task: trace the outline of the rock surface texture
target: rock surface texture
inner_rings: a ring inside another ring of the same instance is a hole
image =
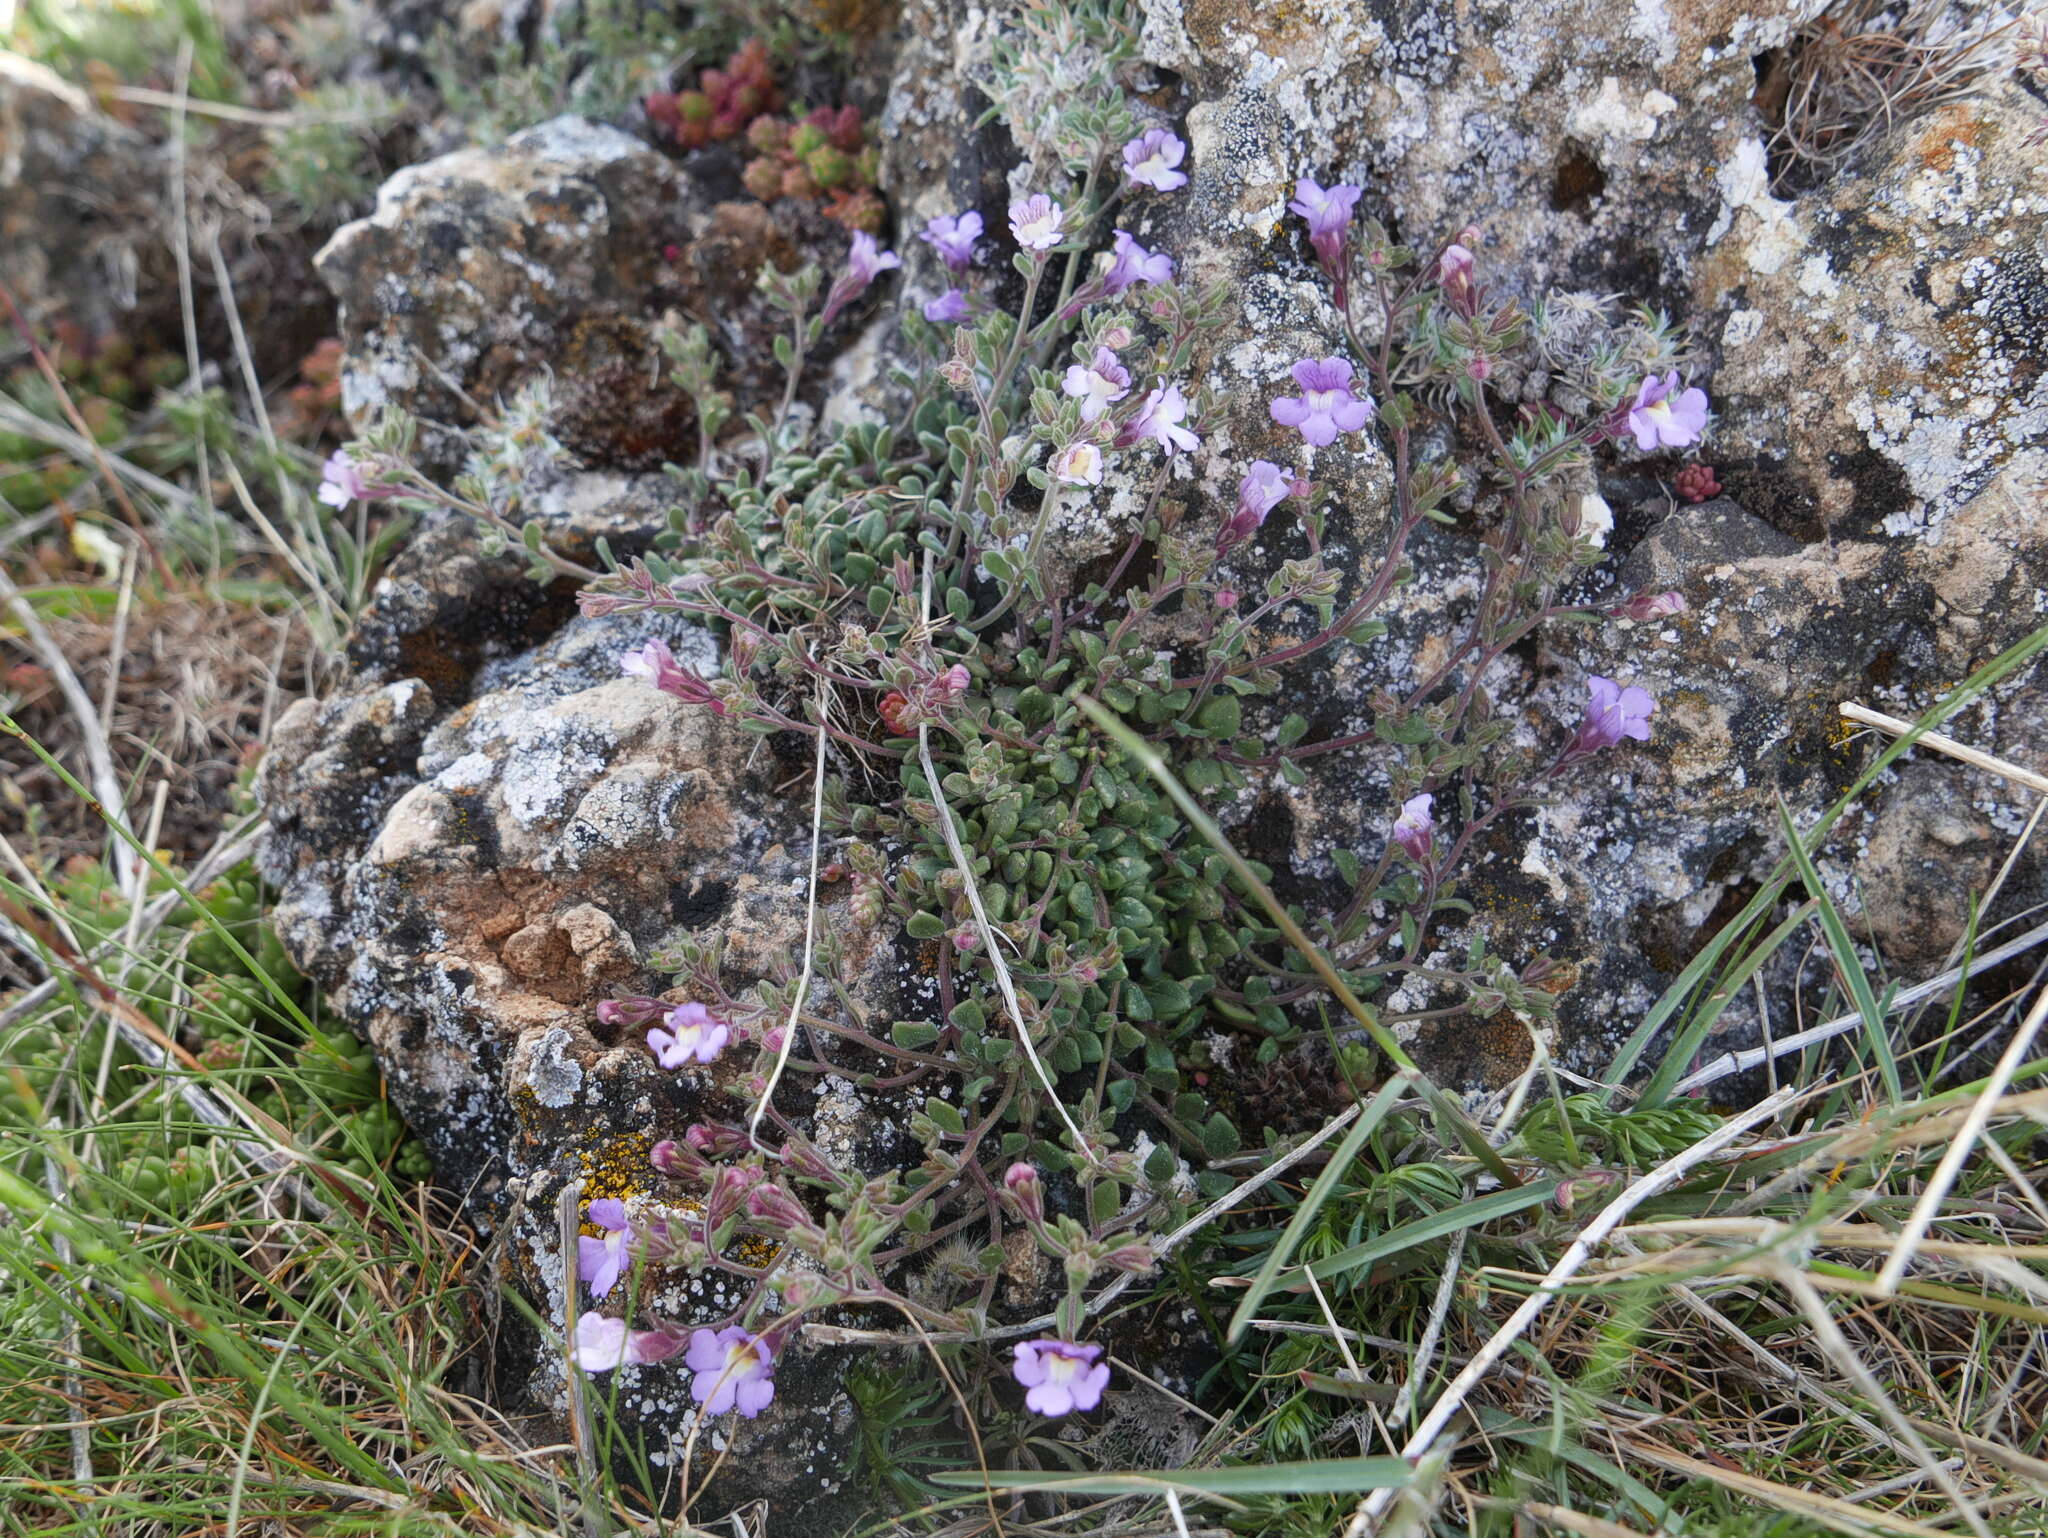
[[[1777,801],[1810,822],[1867,761],[1835,713],[1850,698],[1910,716],[2043,621],[2048,459],[2048,168],[2032,134],[2041,109],[2008,80],[1875,135],[1829,175],[1774,179],[1755,60],[1797,44],[1791,21],[1712,0],[1487,8],[1146,1],[1142,109],[1187,137],[1192,184],[1173,196],[1134,195],[1121,221],[1195,282],[1228,286],[1230,323],[1192,372],[1215,392],[1200,453],[1177,462],[1165,493],[1193,521],[1226,517],[1245,461],[1273,457],[1337,488],[1331,536],[1348,570],[1371,564],[1386,526],[1388,467],[1367,434],[1310,452],[1266,414],[1292,359],[1334,351],[1340,333],[1287,202],[1297,174],[1364,184],[1368,208],[1420,244],[1476,223],[1485,280],[1525,298],[1625,293],[1687,323],[1718,416],[1706,448],[1726,495],[1694,506],[1668,494],[1679,460],[1623,448],[1601,482],[1617,523],[1587,594],[1677,588],[1689,612],[1642,626],[1575,627],[1504,656],[1485,682],[1531,741],[1575,720],[1589,671],[1644,684],[1660,699],[1655,734],[1491,835],[1466,890],[1499,953],[1521,962],[1546,949],[1574,975],[1555,1049],[1572,1068],[1595,1073],[1677,969],[1773,865]],[[338,693],[282,722],[264,774],[286,941],[376,1046],[400,1106],[486,1220],[509,1228],[515,1273],[562,1320],[552,1200],[569,1178],[596,1195],[642,1190],[648,1136],[674,1135],[712,1088],[592,1024],[596,998],[649,986],[648,953],[680,935],[724,945],[729,986],[787,976],[801,936],[810,748],[748,736],[617,676],[616,653],[652,630],[589,619],[446,525],[417,540],[383,584]],[[805,243],[756,204],[717,201],[672,162],[617,129],[563,120],[401,173],[323,255],[350,343],[345,400],[360,424],[388,401],[420,413],[445,464],[479,402],[552,372],[558,436],[583,459],[553,504],[565,542],[644,543],[659,525],[659,462],[687,452],[691,409],[650,369],[652,324],[669,309],[713,322],[743,402],[770,387],[750,280],[763,258],[793,265]],[[1937,966],[1964,923],[1963,888],[1996,870],[2023,815],[2010,786],[1947,761],[1923,760],[1887,779],[1839,829],[1820,863],[1832,893],[1892,965]],[[884,180],[902,231],[931,213],[978,205],[996,232],[1008,197],[1052,178],[1000,130],[977,130],[996,16],[979,8],[910,0],[884,122]],[[1391,821],[1385,778],[1365,758],[1333,753],[1304,786],[1257,783],[1223,811],[1285,893],[1315,894],[1341,847],[1375,858]],[[1280,702],[1332,737],[1369,728],[1371,690],[1401,683],[1472,602],[1473,543],[1462,526],[1431,532],[1385,638],[1335,657]],[[742,1429],[746,1489],[785,1498],[836,1471],[843,1440],[827,1362],[788,1376],[773,1417]],[[1133,456],[1066,512],[1056,545],[1069,573],[1123,547],[1152,488]],[[1435,1025],[1418,1050],[1475,1086],[1513,1077],[1530,1051],[1523,1024],[1509,1017]],[[1950,732],[2024,764],[2048,763],[2048,711],[2030,674],[1950,724]],[[916,984],[887,936],[834,926],[863,996],[900,1013]],[[811,1116],[840,1118],[858,1155],[892,1163],[889,1105],[828,1084]],[[881,332],[845,357],[831,415],[885,407]],[[629,1380],[645,1426],[686,1430],[680,1374],[650,1367]],[[1251,584],[1296,550],[1279,520],[1234,555]],[[907,299],[938,292],[937,266],[902,236]],[[711,636],[663,631],[681,656],[713,661]],[[540,1402],[557,1392],[559,1363],[529,1363]],[[1724,1031],[1751,1029],[1746,1001],[1726,1012]]]

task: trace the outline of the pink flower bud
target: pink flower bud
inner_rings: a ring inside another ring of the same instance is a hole
[[[1611,617],[1642,623],[1687,612],[1687,605],[1683,595],[1674,590],[1658,593],[1646,592],[1638,594],[1608,611]]]
[[[1019,1215],[1027,1222],[1035,1224],[1044,1221],[1043,1188],[1039,1173],[1033,1165],[1020,1161],[1011,1165],[1004,1175],[1004,1187]]]

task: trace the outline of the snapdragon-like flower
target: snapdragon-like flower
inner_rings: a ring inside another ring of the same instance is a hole
[[[1294,478],[1271,462],[1260,460],[1253,462],[1241,480],[1237,507],[1219,533],[1217,544],[1220,553],[1256,532],[1274,507],[1298,490]]]
[[[976,245],[984,233],[984,219],[977,210],[968,210],[956,215],[941,215],[929,220],[918,237],[931,245],[949,271],[957,276],[965,273],[973,263]]]
[[[691,1002],[675,1006],[668,1016],[668,1028],[655,1027],[647,1032],[647,1042],[663,1069],[678,1069],[693,1061],[700,1064],[708,1064],[715,1060],[725,1047],[731,1034],[729,1025],[713,1016],[703,1004]]]
[[[586,1311],[577,1320],[574,1351],[579,1367],[586,1373],[604,1372],[623,1366],[659,1362],[675,1354],[682,1342],[667,1330],[632,1331],[624,1320],[606,1317],[594,1311]]]
[[[1393,838],[1396,844],[1419,865],[1427,863],[1432,849],[1435,831],[1433,812],[1433,794],[1423,793],[1410,798],[1403,804],[1402,811],[1393,828]]]
[[[656,639],[647,641],[636,651],[624,654],[620,659],[621,670],[628,675],[640,678],[659,689],[691,704],[705,705],[722,716],[728,709],[716,696],[710,683],[679,663],[666,643]]]
[[[1063,237],[1064,208],[1042,192],[1012,203],[1009,209],[1010,230],[1020,246],[1032,251],[1047,251],[1059,244]]]
[[[1172,191],[1186,185],[1189,177],[1178,169],[1186,155],[1186,145],[1178,136],[1163,128],[1151,128],[1125,144],[1122,153],[1125,174],[1131,183],[1163,192]]]
[[[1473,280],[1474,254],[1462,244],[1454,243],[1445,248],[1439,258],[1438,273],[1440,284],[1451,307],[1462,314],[1471,315],[1476,307],[1476,291]]]
[[[1014,1346],[1013,1377],[1027,1389],[1026,1405],[1037,1414],[1056,1417],[1076,1411],[1090,1411],[1097,1407],[1110,1376],[1108,1364],[1098,1362],[1103,1350],[1099,1345],[1072,1343],[1046,1337]]]
[[[1114,233],[1111,265],[1098,280],[1103,296],[1114,296],[1139,283],[1156,284],[1172,282],[1175,269],[1171,258],[1163,253],[1147,250],[1125,231],[1117,228]]]
[[[1709,402],[1704,391],[1694,386],[1680,391],[1680,375],[1670,370],[1661,381],[1654,375],[1645,376],[1627,416],[1628,427],[1636,436],[1638,448],[1647,453],[1661,447],[1686,447],[1698,441],[1705,429]]]
[[[1606,677],[1591,675],[1588,680],[1588,698],[1583,719],[1577,734],[1564,755],[1566,761],[1576,761],[1617,743],[1625,737],[1646,742],[1650,737],[1649,719],[1656,709],[1654,698],[1645,690],[1633,685],[1625,687]]]
[[[1188,403],[1177,385],[1168,385],[1162,378],[1158,386],[1146,396],[1139,409],[1118,435],[1118,445],[1127,447],[1148,438],[1158,440],[1168,453],[1191,452],[1200,445],[1197,436],[1183,425],[1189,413]]]
[[[1296,195],[1288,207],[1308,223],[1311,243],[1326,271],[1334,277],[1341,275],[1344,247],[1355,205],[1363,188],[1342,183],[1324,190],[1313,178],[1303,177],[1297,180]]]
[[[900,267],[900,258],[895,252],[880,249],[874,237],[865,231],[857,231],[853,236],[846,264],[828,294],[821,317],[821,323],[828,325],[845,307],[866,290],[882,271]]]
[[[578,1237],[578,1277],[589,1285],[594,1296],[602,1297],[608,1294],[631,1263],[631,1245],[636,1234],[622,1202],[614,1197],[591,1201],[588,1208],[590,1222],[607,1230],[603,1238]]]
[[[1103,472],[1103,457],[1100,450],[1094,443],[1082,439],[1071,443],[1056,456],[1051,467],[1053,477],[1062,484],[1094,486],[1101,484]]]
[[[970,313],[966,293],[961,288],[951,288],[939,297],[924,304],[921,312],[925,320],[937,324],[949,324],[965,321]]]
[[[1270,405],[1271,418],[1281,425],[1298,429],[1307,443],[1319,447],[1331,445],[1340,432],[1355,432],[1363,428],[1375,411],[1370,396],[1361,398],[1352,389],[1352,363],[1341,357],[1302,360],[1293,365],[1290,373],[1302,392],[1300,396],[1275,398]]]
[[[319,501],[337,509],[347,508],[352,501],[373,501],[384,500],[401,494],[402,488],[366,480],[345,449],[336,449],[323,465],[323,478],[317,494]]]
[[[1080,414],[1083,422],[1095,422],[1106,413],[1110,403],[1124,399],[1129,393],[1131,377],[1114,352],[1106,346],[1098,346],[1091,365],[1073,364],[1066,371],[1061,385],[1064,393],[1081,401]]]
[[[1676,591],[1640,593],[1607,611],[1611,617],[1638,623],[1674,616],[1686,612],[1687,604],[1682,594]]]
[[[693,1373],[692,1396],[710,1415],[720,1415],[736,1407],[744,1418],[756,1418],[774,1398],[773,1350],[767,1341],[736,1324],[716,1332],[704,1327],[691,1333],[686,1362]]]

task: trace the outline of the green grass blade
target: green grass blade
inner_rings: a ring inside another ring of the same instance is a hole
[[[1638,1098],[1644,1107],[1664,1104],[1719,1017],[1740,990],[1814,913],[1814,905],[1809,901],[1755,945],[1710,994],[1702,1007],[1689,1016]],[[1744,932],[1739,920],[1726,927],[1721,933],[1732,936]],[[1715,947],[1711,955],[1717,960],[1726,947]]]
[[[1864,1025],[1865,1034],[1877,1062],[1890,1104],[1896,1108],[1904,1099],[1898,1064],[1885,1026],[1883,1013],[1840,913],[1829,896],[1788,808],[1780,797],[1777,808],[1780,824],[1788,840],[1788,852],[1816,908],[1838,973],[1842,976]]]
[[[1308,1266],[1307,1272],[1320,1283],[1420,1244],[1538,1205],[1553,1196],[1562,1182],[1555,1176],[1529,1184],[1496,1192],[1433,1215],[1407,1223]]]
[[[1413,1076],[1403,1073],[1389,1079],[1362,1110],[1359,1117],[1303,1199],[1263,1263],[1231,1319],[1227,1331],[1227,1342],[1236,1344],[1270,1291],[1287,1260],[1354,1160],[1365,1139],[1377,1128],[1401,1096],[1414,1086]]]

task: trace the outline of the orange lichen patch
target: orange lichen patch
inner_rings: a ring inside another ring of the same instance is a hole
[[[1983,126],[1981,120],[1965,105],[1955,104],[1935,112],[1921,133],[1914,151],[1923,166],[1942,172],[1953,171],[1956,148],[1961,147],[1975,148],[1979,142]]]

